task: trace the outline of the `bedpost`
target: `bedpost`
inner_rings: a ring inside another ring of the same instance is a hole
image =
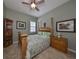
[[[20,53],[21,57],[21,59],[25,59],[26,57],[27,45],[28,41],[27,43],[27,34],[23,33],[19,33],[19,43],[20,51],[21,55]]]

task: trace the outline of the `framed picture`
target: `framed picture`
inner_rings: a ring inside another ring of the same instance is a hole
[[[26,22],[21,21],[17,21],[16,24],[16,29],[26,29]]]
[[[70,19],[68,20],[60,21],[56,22],[56,31],[59,32],[75,32],[76,28],[75,24],[76,26],[76,24],[75,20],[77,19]]]

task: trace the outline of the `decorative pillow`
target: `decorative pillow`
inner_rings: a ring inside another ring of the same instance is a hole
[[[51,33],[49,32],[44,32],[44,36],[49,37]]]
[[[38,32],[39,35],[43,35],[43,32]]]
[[[49,32],[38,32],[39,35],[41,35],[45,37],[49,37],[51,33]]]

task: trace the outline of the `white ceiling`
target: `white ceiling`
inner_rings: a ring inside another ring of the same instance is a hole
[[[17,11],[27,14],[32,16],[39,17],[48,12],[61,5],[69,1],[70,0],[45,0],[45,2],[39,5],[38,4],[38,9],[39,7],[40,11],[32,10],[30,7],[30,6],[22,4],[21,2],[26,1],[24,0],[4,0],[4,3],[6,7],[14,10]],[[28,2],[29,2],[29,0],[25,0]]]

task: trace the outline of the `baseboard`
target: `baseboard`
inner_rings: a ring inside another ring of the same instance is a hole
[[[12,43],[14,44],[19,43],[17,42],[19,41],[15,41],[15,42]]]
[[[68,48],[68,51],[72,51],[70,52],[76,53],[76,51],[72,49]]]

